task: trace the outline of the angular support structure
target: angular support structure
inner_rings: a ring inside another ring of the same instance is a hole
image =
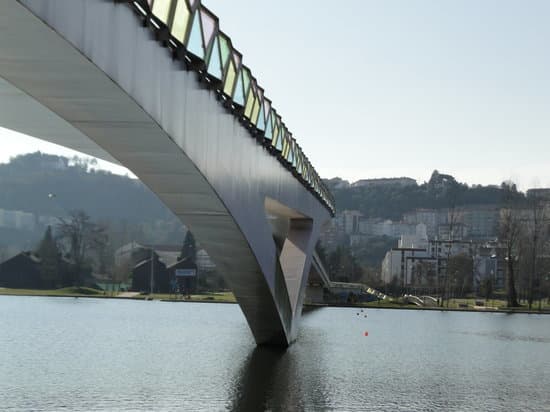
[[[270,150],[251,137],[248,129],[218,101],[219,95],[196,80],[196,73],[188,71],[167,49],[160,46],[152,32],[141,24],[130,7],[107,0],[21,0],[1,2],[0,7],[0,126],[12,129],[123,165],[141,179],[194,234],[207,251],[235,294],[258,344],[288,345],[295,339],[315,242],[322,226],[330,216],[330,211]]]

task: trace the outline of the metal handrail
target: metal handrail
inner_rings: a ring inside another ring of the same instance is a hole
[[[334,198],[294,138],[254,77],[248,67],[243,64],[242,54],[233,47],[230,38],[220,30],[218,18],[198,0],[114,0],[129,4],[145,25],[154,31],[157,40],[170,49],[174,58],[184,62],[186,69],[198,73],[200,82],[207,88],[216,92],[219,102],[239,120],[255,139],[283,164],[329,211],[334,217],[335,211]]]

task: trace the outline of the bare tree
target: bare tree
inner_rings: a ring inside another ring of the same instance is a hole
[[[499,235],[501,241],[505,249],[507,265],[507,276],[506,283],[508,307],[518,307],[517,295],[515,283],[515,277],[514,273],[515,267],[515,263],[518,258],[518,252],[522,229],[521,221],[518,210],[510,207],[511,208],[502,209],[500,222]]]
[[[83,279],[83,272],[90,267],[90,253],[93,251],[97,252],[105,250],[108,240],[105,227],[92,222],[90,217],[83,211],[74,211],[69,214],[69,218],[59,218],[60,222],[57,227],[59,239],[68,246],[69,256],[73,263],[75,279],[76,286],[81,286]]]
[[[535,192],[528,196],[529,212],[529,216],[527,220],[529,232],[530,248],[530,267],[528,271],[527,298],[530,311],[531,310],[534,298],[534,284],[536,281],[540,288],[541,281],[540,272],[537,264],[545,240],[546,228],[548,223],[546,205],[542,198]]]
[[[452,252],[453,242],[455,239],[455,232],[457,223],[461,220],[462,216],[456,206],[457,200],[456,188],[452,193],[451,198],[451,206],[448,211],[449,231],[447,248],[446,253],[446,265],[444,278],[442,298],[439,306],[443,306],[445,298],[447,301],[447,308],[449,305],[449,299],[450,277],[449,264]]]

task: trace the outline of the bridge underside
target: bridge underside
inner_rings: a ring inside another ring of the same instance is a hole
[[[258,344],[287,345],[295,338],[313,249],[321,226],[329,217],[328,211],[297,179],[248,134],[247,130],[218,103],[215,93],[202,88],[194,73],[185,71],[139,22],[127,6],[104,0],[22,0],[1,2],[0,10],[0,126],[56,143],[127,167],[151,189],[195,235],[208,252],[234,292]]]

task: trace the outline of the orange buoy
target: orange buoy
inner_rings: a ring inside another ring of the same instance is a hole
[[[364,336],[368,336],[368,331],[365,331],[364,334]]]

